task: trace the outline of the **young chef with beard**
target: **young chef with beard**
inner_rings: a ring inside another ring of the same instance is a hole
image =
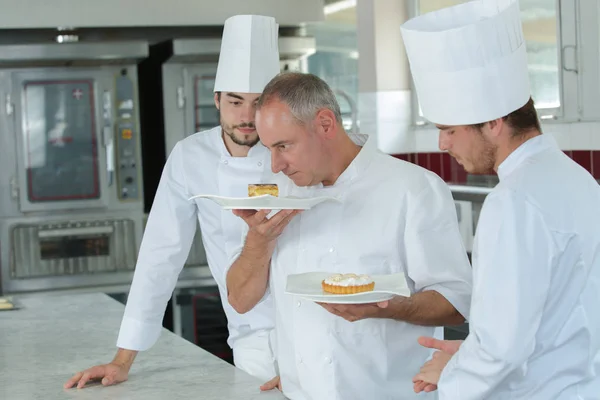
[[[231,17],[225,22],[220,56],[214,90],[214,102],[220,112],[221,126],[188,137],[177,143],[167,160],[148,220],[117,343],[118,351],[112,362],[79,372],[66,383],[65,387],[83,387],[89,379],[100,380],[104,386],[125,381],[137,353],[149,349],[157,340],[161,331],[164,312],[188,255],[199,221],[210,270],[219,288],[223,306],[227,316],[229,333],[228,344],[233,348],[235,366],[263,380],[271,379],[276,373],[271,343],[274,316],[270,298],[243,315],[238,313],[228,304],[225,276],[232,250],[238,247],[241,241],[243,221],[212,202],[204,200],[188,201],[192,195],[205,194],[238,197],[246,197],[248,184],[270,182],[269,150],[260,143],[254,124],[256,102],[264,87],[279,71],[278,26],[273,18],[264,16],[242,15]]]
[[[479,219],[473,251],[474,287],[471,308],[470,333],[464,343],[421,338],[421,344],[439,350],[414,378],[416,392],[438,389],[440,400],[500,400],[597,399],[600,394],[600,224],[600,187],[590,174],[564,154],[550,134],[542,134],[530,91],[526,48],[517,1],[488,1],[472,2],[423,15],[405,23],[402,32],[423,115],[440,129],[439,148],[448,152],[471,173],[497,172],[500,182],[486,198]]]

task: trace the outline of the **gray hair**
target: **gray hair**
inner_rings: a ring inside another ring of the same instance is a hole
[[[302,125],[309,124],[315,117],[318,111],[322,109],[327,109],[333,112],[338,123],[342,125],[342,118],[339,104],[333,92],[326,82],[314,75],[294,72],[285,72],[279,74],[268,83],[259,99],[257,106],[257,110],[274,100],[279,100],[288,106],[295,119]]]

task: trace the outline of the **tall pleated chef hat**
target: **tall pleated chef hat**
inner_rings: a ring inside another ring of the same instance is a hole
[[[239,15],[228,18],[225,22],[214,89],[214,91],[248,93],[261,93],[268,82],[280,72],[278,44],[278,25],[273,17],[254,15]]]
[[[530,97],[530,88],[527,61],[526,45],[521,24],[518,0],[477,0],[415,17],[403,24],[401,30],[417,94],[424,117],[433,123],[443,125],[465,125],[485,122],[505,116],[525,105]]]

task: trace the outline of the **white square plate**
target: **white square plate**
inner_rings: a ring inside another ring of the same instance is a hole
[[[339,304],[361,304],[374,303],[391,299],[397,295],[406,296],[410,296],[410,292],[404,274],[400,273],[387,275],[375,275],[371,276],[376,284],[373,291],[347,295],[326,293],[322,289],[322,281],[332,274],[331,272],[308,272],[310,273],[295,274],[289,275],[287,279],[286,294],[299,296],[304,299],[317,302]]]
[[[225,210],[240,209],[245,209],[258,210],[262,209],[273,210],[291,209],[302,210],[307,210],[324,201],[329,201],[340,202],[338,199],[331,197],[301,198],[293,197],[277,197],[270,195],[265,195],[253,197],[239,198],[226,197],[213,195],[195,195],[188,200],[203,198],[211,200],[218,204]]]

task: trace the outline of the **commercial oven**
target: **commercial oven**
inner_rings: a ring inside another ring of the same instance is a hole
[[[2,292],[10,293],[130,283],[143,230],[143,195],[138,114],[137,63],[148,55],[148,45],[144,42],[97,43],[32,44],[0,46],[0,275]]]

